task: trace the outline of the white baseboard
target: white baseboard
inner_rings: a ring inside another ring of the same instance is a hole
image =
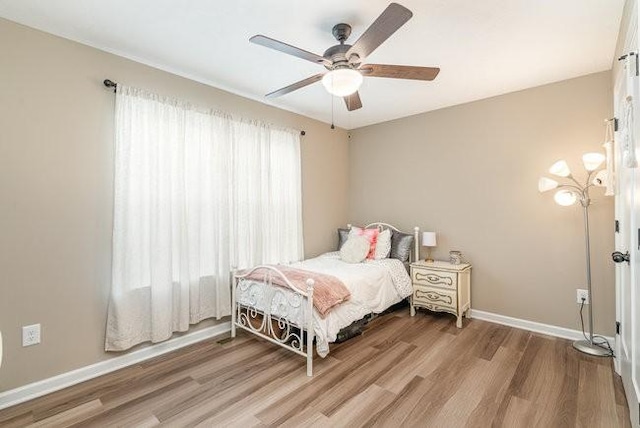
[[[230,331],[230,322],[225,322],[220,324],[210,327],[145,348],[46,379],[14,389],[0,393],[0,410],[59,390],[143,361],[213,337],[226,333]],[[483,311],[472,309],[471,314],[472,318],[486,321],[548,335],[573,340],[579,340],[583,338],[582,332],[561,327],[511,317]],[[605,337],[613,345],[615,341],[614,337]]]
[[[17,388],[0,393],[0,410],[62,389],[97,377],[178,349],[225,333],[230,332],[230,321],[219,324],[178,337],[135,351],[71,371]]]
[[[510,317],[494,313],[471,309],[471,317],[477,319],[517,328],[548,335],[573,340],[580,340],[584,339],[583,333],[580,331],[532,321]],[[615,341],[615,337],[602,336],[607,339],[613,348]]]

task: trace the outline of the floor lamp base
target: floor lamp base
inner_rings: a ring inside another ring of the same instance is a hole
[[[592,344],[587,340],[581,340],[573,342],[573,346],[576,350],[590,355],[604,357],[608,357],[612,356],[610,351],[597,345]]]

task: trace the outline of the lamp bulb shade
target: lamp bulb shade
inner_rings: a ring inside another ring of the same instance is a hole
[[[604,169],[597,172],[593,180],[592,179],[592,184],[599,187],[606,187],[607,180],[608,176],[608,171]]]
[[[587,171],[593,171],[597,169],[605,160],[605,156],[600,153],[595,152],[593,153],[587,153],[582,156],[584,166]]]
[[[322,82],[326,90],[333,95],[341,97],[350,95],[356,92],[363,82],[363,77],[361,73],[355,70],[347,68],[333,70],[325,74],[322,79]]]
[[[554,194],[554,198],[555,202],[559,205],[564,206],[569,206],[574,204],[577,200],[577,196],[573,192],[566,190],[560,190]]]
[[[436,232],[423,232],[422,241],[422,246],[434,247],[437,245],[436,242]]]
[[[540,177],[538,184],[538,189],[540,193],[546,192],[553,189],[557,188],[559,184],[558,182],[552,179],[550,179],[546,177]]]
[[[568,177],[571,173],[571,172],[565,160],[560,160],[555,163],[549,168],[549,173],[557,176],[564,177]]]

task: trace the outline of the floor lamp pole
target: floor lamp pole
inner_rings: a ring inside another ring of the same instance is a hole
[[[589,339],[576,341],[572,344],[574,348],[584,353],[596,356],[609,356],[611,355],[610,351],[594,343],[593,324],[593,312],[592,308],[593,304],[592,283],[591,274],[590,251],[590,244],[589,223],[588,212],[590,200],[587,194],[581,201],[584,217],[585,242],[586,264],[587,287],[589,298],[588,310],[589,324]]]

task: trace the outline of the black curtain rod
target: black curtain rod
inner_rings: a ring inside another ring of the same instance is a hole
[[[105,79],[103,82],[104,86],[108,88],[113,88],[114,94],[116,91],[117,87],[117,83],[109,79]],[[299,133],[303,136],[307,135],[305,134],[307,133],[303,130]]]

